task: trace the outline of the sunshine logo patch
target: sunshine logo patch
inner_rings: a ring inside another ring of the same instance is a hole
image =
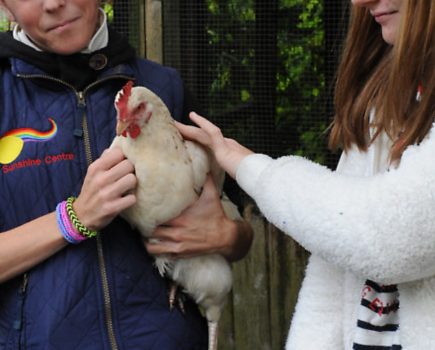
[[[57,125],[53,119],[49,118],[51,126],[50,130],[43,132],[29,128],[23,128],[17,129],[10,131],[3,135],[0,139],[0,164],[9,164],[18,158],[21,153],[25,143],[32,142],[45,142],[50,140],[56,136],[58,129]]]

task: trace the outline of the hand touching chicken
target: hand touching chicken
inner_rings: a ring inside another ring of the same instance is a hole
[[[224,137],[221,131],[217,126],[195,113],[191,113],[190,116],[191,120],[197,124],[200,128],[181,124],[177,122],[176,125],[178,129],[186,139],[191,140],[208,147],[213,153],[217,162],[231,177],[235,178],[238,165],[247,156],[254,153],[252,151],[232,139]]]
[[[190,141],[185,142],[178,131],[168,109],[158,96],[144,87],[133,87],[130,81],[118,94],[115,101],[115,107],[117,111],[117,136],[112,143],[112,147],[118,147],[134,166],[138,184],[135,191],[136,197],[136,204],[122,212],[122,216],[145,237],[149,238],[157,227],[175,218],[185,209],[197,200],[209,172],[211,172],[218,188],[222,187],[224,172],[216,164],[204,148]],[[183,259],[172,259],[167,256],[156,256],[156,265],[160,273],[169,277],[182,286],[191,297],[204,308],[209,325],[209,350],[217,349],[217,326],[227,295],[232,287],[232,278],[230,266],[222,256],[215,254],[210,254]]]

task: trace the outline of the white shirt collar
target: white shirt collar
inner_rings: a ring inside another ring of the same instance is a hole
[[[80,52],[82,53],[91,53],[107,46],[109,38],[107,23],[107,17],[105,13],[102,9],[99,9],[100,13],[100,21],[101,23],[99,28],[92,38],[87,47]],[[13,35],[14,39],[20,42],[29,46],[38,51],[42,51],[29,37],[17,24],[13,30]]]

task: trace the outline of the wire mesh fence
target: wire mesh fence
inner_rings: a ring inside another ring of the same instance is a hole
[[[333,114],[331,98],[331,88],[341,40],[346,26],[346,15],[347,1],[295,0],[167,0],[163,2],[164,12],[164,62],[179,69],[187,85],[198,98],[208,117],[219,124],[229,136],[233,137],[257,151],[268,153],[275,156],[289,153],[302,155],[331,166],[335,166],[336,156],[326,150],[327,129]]]

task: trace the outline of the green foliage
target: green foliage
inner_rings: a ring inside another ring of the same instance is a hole
[[[10,24],[10,23],[5,13],[0,9],[0,32],[1,32],[9,30]]]
[[[325,87],[324,60],[324,31],[322,19],[323,7],[323,2],[319,0],[281,0],[280,9],[283,13],[278,33],[278,40],[279,68],[277,74],[277,99],[276,122],[278,133],[281,138],[291,135],[298,138],[298,142],[289,144],[285,152],[299,154],[323,163],[326,159],[325,138],[324,132],[326,125],[324,118],[324,105],[321,101]]]
[[[323,163],[326,159],[325,134],[326,125],[323,98],[325,89],[324,56],[323,0],[279,0],[278,7],[276,41],[278,58],[276,66],[275,115],[269,117],[276,134],[273,138],[279,153],[299,154]],[[212,52],[208,73],[212,77],[209,90],[209,113],[210,117],[230,115],[231,111],[248,110],[250,115],[236,116],[235,120],[225,131],[242,142],[252,141],[255,130],[252,126],[254,118],[264,118],[259,111],[249,110],[249,105],[254,102],[262,81],[258,78],[263,67],[257,65],[255,46],[256,24],[255,0],[206,0],[209,16],[207,26],[208,43]]]
[[[251,95],[251,89],[253,82],[253,68],[252,60],[254,56],[254,51],[250,42],[250,37],[255,25],[255,15],[253,10],[254,0],[207,0],[207,7],[210,14],[207,24],[208,43],[212,51],[213,61],[209,68],[209,74],[213,77],[209,93],[210,109],[209,114],[214,115],[221,114],[239,104],[249,102]]]
[[[114,11],[112,1],[103,1],[102,3],[102,7],[104,11],[106,14],[108,22],[111,23],[113,22],[114,15]]]

